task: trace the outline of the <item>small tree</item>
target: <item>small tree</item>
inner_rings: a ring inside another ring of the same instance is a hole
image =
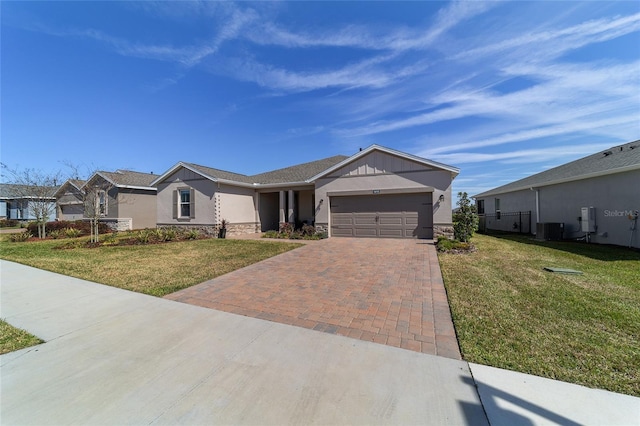
[[[99,243],[99,227],[100,219],[106,215],[108,199],[109,198],[108,193],[114,186],[104,181],[93,181],[89,181],[82,187],[83,195],[84,216],[89,219],[91,226],[90,239],[92,243]]]
[[[476,211],[476,207],[468,197],[467,192],[458,192],[458,202],[457,200],[458,211],[453,216],[454,238],[462,242],[468,242],[478,228],[479,219]]]
[[[13,185],[13,196],[22,200],[27,206],[28,211],[38,224],[38,238],[45,238],[46,234],[46,224],[55,210],[55,201],[54,194],[61,180],[61,176],[60,172],[47,173],[36,169],[11,169],[2,163],[2,169],[10,175]]]

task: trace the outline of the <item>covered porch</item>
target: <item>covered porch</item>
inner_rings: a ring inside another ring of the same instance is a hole
[[[307,187],[283,188],[277,188],[260,190],[257,195],[257,211],[261,232],[265,232],[271,230],[279,230],[281,223],[290,223],[297,228],[305,224],[313,225],[315,221],[315,216],[317,209],[315,198],[315,189],[312,185]]]

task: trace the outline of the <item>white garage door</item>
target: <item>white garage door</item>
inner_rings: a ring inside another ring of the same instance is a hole
[[[412,238],[433,238],[433,226],[432,193],[413,193],[408,194],[363,195],[359,196],[334,196],[330,197],[331,207],[331,237]]]

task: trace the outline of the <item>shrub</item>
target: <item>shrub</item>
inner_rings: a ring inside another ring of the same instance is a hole
[[[65,228],[64,233],[66,237],[71,238],[76,238],[82,235],[82,231],[78,229],[69,227],[67,228]],[[51,231],[54,232],[56,231]]]
[[[21,232],[17,233],[11,234],[9,238],[11,242],[24,242],[26,241],[34,235],[29,232]]]
[[[10,219],[4,219],[0,220],[0,228],[14,227],[18,227],[19,224],[20,226],[20,222],[16,220]]]
[[[137,243],[142,244],[148,244],[152,239],[153,235],[153,231],[148,229],[144,229],[139,231],[135,234],[133,238]]]
[[[461,253],[465,253],[472,252],[476,250],[474,245],[468,242],[463,242],[456,240],[451,240],[444,236],[439,236],[437,240],[436,247],[438,251],[442,252]]]
[[[200,236],[200,232],[196,229],[193,229],[189,230],[184,233],[184,237],[185,239],[194,240],[199,238]]]
[[[281,224],[279,229],[279,233],[285,237],[280,237],[283,238],[289,238],[294,231],[294,226],[290,223],[286,223],[286,222]]]
[[[52,238],[53,239],[57,239],[61,238],[65,236],[65,233],[61,230],[52,230],[54,231],[50,231],[48,236]]]
[[[265,238],[279,238],[279,234],[278,231],[273,230],[269,230],[264,233],[262,237]]]
[[[162,229],[162,239],[159,241],[166,241],[164,242],[172,241],[176,239],[178,235],[176,229],[170,228],[164,228],[166,229]]]
[[[78,220],[76,221],[55,221],[47,222],[45,226],[46,233],[48,234],[53,231],[58,230],[65,230],[68,228],[76,229],[81,231],[83,236],[84,235],[90,234],[90,229],[91,225],[89,221]],[[99,234],[105,234],[111,232],[111,228],[105,223],[99,223]],[[27,227],[28,231],[34,235],[37,235],[37,222],[30,222]]]
[[[303,236],[313,236],[316,232],[316,230],[314,226],[304,223],[306,224],[302,225],[301,229],[300,231]]]
[[[468,242],[478,228],[479,219],[477,214],[475,205],[471,203],[466,192],[459,192],[457,204],[459,208],[457,212],[453,216],[454,237],[461,242]]]

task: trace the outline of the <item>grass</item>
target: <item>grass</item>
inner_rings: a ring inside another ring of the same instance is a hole
[[[298,247],[299,244],[281,242],[223,239],[211,239],[174,242],[161,244],[128,246],[105,246],[94,248],[79,247],[66,249],[58,249],[61,245],[68,244],[69,240],[48,240],[33,242],[12,243],[3,238],[0,242],[0,258],[13,261],[42,269],[104,284],[156,296],[162,296],[205,281]]]
[[[472,240],[479,251],[468,254],[438,254],[463,357],[467,361],[531,374],[640,397],[640,253],[625,248],[570,242],[536,242],[529,237],[476,235]],[[568,268],[582,271],[583,275],[564,275],[542,271],[545,266]]]
[[[36,337],[21,329],[12,326],[5,321],[0,319],[0,355],[43,343],[44,341]]]

